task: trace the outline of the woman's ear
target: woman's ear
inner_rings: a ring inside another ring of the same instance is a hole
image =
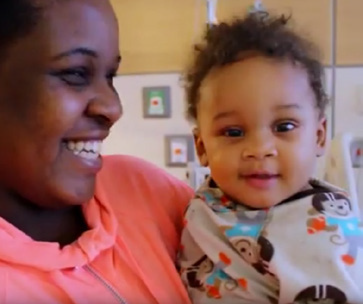
[[[201,137],[200,131],[197,126],[193,130],[194,141],[197,155],[199,159],[200,164],[205,167],[208,166],[208,160],[205,148],[203,141]]]
[[[317,151],[316,153],[317,157],[321,157],[325,153],[327,140],[327,119],[325,115],[324,117],[320,118],[319,123],[318,121],[317,136]]]

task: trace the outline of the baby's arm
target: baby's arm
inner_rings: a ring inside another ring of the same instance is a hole
[[[204,278],[208,272],[211,272],[213,268],[213,264],[208,258],[201,250],[194,240],[186,226],[186,222],[182,233],[180,251],[178,257],[178,264],[180,268],[181,279],[186,287],[193,303],[196,303],[195,298],[197,295],[197,293],[201,293],[206,292],[206,288],[204,282]]]

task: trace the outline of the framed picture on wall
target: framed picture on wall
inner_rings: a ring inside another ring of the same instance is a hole
[[[186,167],[189,162],[193,162],[195,158],[193,135],[182,134],[180,135],[165,135],[165,146],[166,162],[166,166],[173,167]]]
[[[171,99],[170,95],[171,91],[169,86],[160,86],[158,87],[144,87],[142,92],[143,96],[143,114],[144,118],[171,118]]]

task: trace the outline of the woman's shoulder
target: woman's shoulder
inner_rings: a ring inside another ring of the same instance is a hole
[[[151,215],[158,211],[156,215],[166,213],[173,217],[180,217],[183,213],[189,201],[193,196],[193,191],[187,184],[168,173],[164,170],[149,162],[136,157],[125,155],[112,155],[104,157],[104,161],[103,168],[99,174],[96,188],[96,192],[104,192],[111,204],[122,213],[126,211],[125,205],[132,206],[139,210],[134,215],[142,216],[145,214]]]
[[[149,186],[155,187],[168,185],[170,186],[181,187],[188,190],[190,188],[182,181],[171,175],[161,168],[147,161],[137,157],[126,155],[108,155],[103,157],[103,168],[100,173],[101,179],[106,178],[116,178],[116,181],[124,180],[130,183],[134,182],[138,185]]]
[[[145,170],[148,171],[153,171],[159,169],[149,162],[140,158],[134,156],[128,155],[104,155],[103,158],[103,167],[101,173],[112,174],[112,173],[121,169],[124,171],[131,171],[133,175]]]
[[[178,245],[183,224],[183,216],[186,208],[194,193],[192,189],[185,183],[169,174],[162,169],[144,160],[135,157],[121,155],[123,156],[106,156],[104,159],[104,165],[98,177],[96,185],[96,197],[108,203],[113,209],[121,230],[130,231],[137,231],[138,233],[151,235],[151,231],[155,232],[154,238],[157,236],[162,238],[164,244],[168,249],[170,255],[174,257]],[[137,222],[137,229],[134,227]]]

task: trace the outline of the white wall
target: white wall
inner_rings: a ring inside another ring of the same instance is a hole
[[[115,79],[115,85],[122,99],[124,107],[124,116],[114,127],[111,135],[105,143],[104,148],[104,153],[109,154],[120,153],[138,156],[150,161],[163,168],[181,179],[185,179],[185,169],[181,168],[169,168],[165,166],[164,159],[164,135],[172,133],[179,134],[190,133],[192,126],[185,120],[184,96],[183,91],[180,85],[180,74],[162,74],[160,75],[144,75],[120,76]],[[363,136],[363,116],[359,116],[354,106],[356,101],[357,89],[358,85],[363,85],[363,68],[338,68],[336,71],[336,102],[335,109],[336,113],[335,129],[336,133],[343,132],[352,132],[357,135]],[[172,110],[172,118],[168,119],[143,119],[142,104],[142,86],[158,86],[160,85],[169,85],[171,88]],[[327,91],[330,92],[331,88],[331,69],[326,69],[327,81]],[[324,158],[322,158],[319,163],[318,171],[320,172],[324,165]],[[331,112],[328,108],[327,115],[331,122]]]
[[[174,175],[181,179],[185,179],[186,170],[183,168],[168,168],[165,166],[164,147],[164,134],[191,134],[192,126],[185,118],[184,95],[181,87],[180,74],[161,74],[159,75],[142,75],[120,76],[115,79],[115,86],[120,95],[124,108],[124,114],[120,121],[114,126],[110,136],[104,143],[103,154],[113,154],[118,153],[134,155],[148,160],[165,169]],[[167,119],[143,119],[142,96],[142,87],[149,86],[164,86],[166,85],[171,87],[172,113],[172,117]]]
[[[336,98],[335,109],[337,114],[335,123],[336,129],[336,133],[347,132],[351,132],[358,136],[363,136],[363,116],[358,114],[357,105],[358,89],[363,87],[363,68],[339,68],[337,73],[336,92]]]
[[[336,99],[336,133],[349,132],[356,136],[363,137],[363,114],[359,114],[363,109],[363,104],[358,107],[358,93],[360,89],[363,94],[362,88],[363,86],[363,68],[340,68],[337,74]],[[363,169],[361,168],[355,170],[357,179],[358,196],[360,201],[361,209],[363,206]],[[363,212],[363,209],[360,211]],[[362,94],[361,98],[363,98]]]

